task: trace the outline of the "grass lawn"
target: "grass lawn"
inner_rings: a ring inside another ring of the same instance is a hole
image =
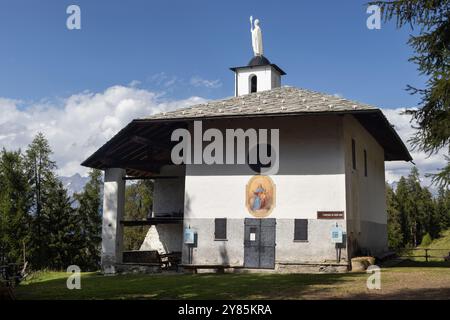
[[[23,283],[17,288],[16,293],[18,299],[450,299],[450,265],[442,263],[429,263],[411,262],[412,264],[404,263],[398,266],[383,268],[381,272],[381,290],[368,290],[365,285],[369,275],[364,273],[330,274],[201,274],[195,275],[173,274],[104,276],[94,273],[83,273],[81,280],[81,290],[67,290],[66,285],[67,274],[62,272],[47,272],[38,274]]]

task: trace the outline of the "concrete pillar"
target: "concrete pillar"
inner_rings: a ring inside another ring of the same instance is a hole
[[[116,273],[115,263],[122,263],[123,239],[123,227],[119,222],[123,220],[125,199],[125,181],[122,179],[125,175],[125,170],[118,168],[105,169],[104,186],[103,217],[102,228],[102,242],[101,263],[102,271],[106,274]]]

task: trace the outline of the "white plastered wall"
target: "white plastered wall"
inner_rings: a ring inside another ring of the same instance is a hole
[[[276,205],[269,217],[277,219],[277,230],[276,261],[285,261],[322,261],[335,255],[334,244],[330,243],[329,232],[334,221],[311,225],[310,232],[321,232],[310,236],[310,243],[293,242],[293,219],[317,219],[317,211],[346,211],[344,150],[342,140],[342,118],[334,115],[328,116],[304,116],[300,117],[227,120],[203,123],[203,131],[209,127],[220,128],[268,128],[280,130],[280,169],[277,175],[270,175],[276,187]],[[223,263],[224,259],[234,265],[242,265],[244,256],[243,240],[244,236],[243,219],[253,217],[248,211],[245,204],[245,192],[247,183],[255,173],[246,165],[187,165],[185,185],[185,227],[193,227],[198,234],[198,246],[193,250],[194,263],[205,264]],[[228,241],[214,241],[214,218],[228,218]],[[345,219],[338,221],[345,231],[346,226]]]
[[[367,130],[351,115],[346,115],[344,118],[344,142],[345,150],[347,202],[348,221],[349,241],[356,240],[358,248],[369,251],[374,254],[387,250],[387,216],[386,207],[385,184],[384,150]],[[352,165],[352,139],[355,139],[356,153],[356,171]],[[366,150],[367,156],[367,176],[365,176],[364,163],[364,150]],[[356,250],[356,244],[352,245]]]

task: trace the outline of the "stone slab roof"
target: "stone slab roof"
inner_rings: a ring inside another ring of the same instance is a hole
[[[232,116],[244,116],[274,114],[279,114],[331,112],[340,112],[364,110],[379,110],[378,108],[365,104],[352,101],[335,96],[298,88],[286,86],[270,90],[209,102],[169,112],[158,113],[145,119],[162,119],[202,118]]]

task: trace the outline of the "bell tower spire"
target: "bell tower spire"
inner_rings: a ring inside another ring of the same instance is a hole
[[[253,15],[250,18],[251,27],[252,45],[254,55],[250,61],[246,66],[229,68],[235,73],[235,96],[239,96],[252,93],[273,89],[281,86],[281,76],[286,74],[283,70],[276,65],[271,63],[263,54],[263,48],[262,33],[259,19],[255,19],[253,23]]]

